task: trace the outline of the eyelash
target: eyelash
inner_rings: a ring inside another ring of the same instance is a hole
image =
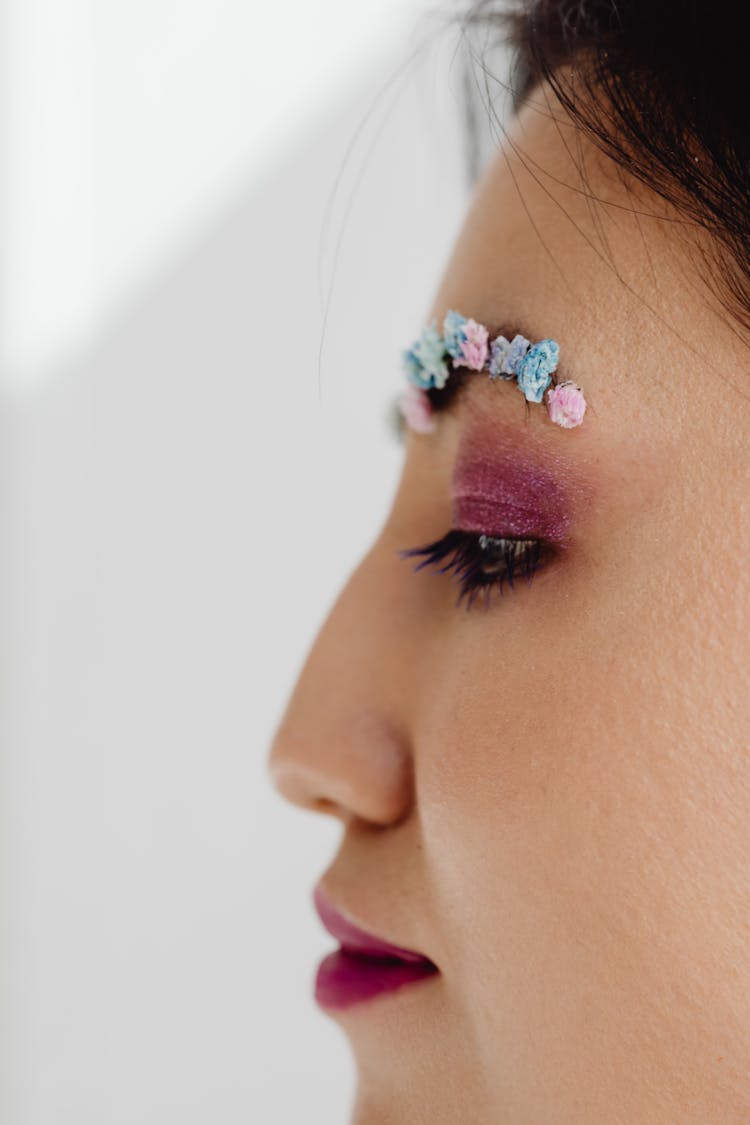
[[[486,609],[488,605],[492,586],[498,586],[502,596],[505,581],[512,590],[519,575],[526,577],[529,585],[534,574],[549,558],[552,553],[549,543],[539,539],[498,537],[452,529],[445,536],[427,545],[398,551],[401,558],[426,556],[413,570],[417,571],[426,566],[436,567],[441,574],[453,570],[461,587],[456,606],[466,597],[468,610],[476,596],[484,589]],[[483,568],[493,566],[493,573],[487,574]],[[438,566],[446,558],[445,565]]]

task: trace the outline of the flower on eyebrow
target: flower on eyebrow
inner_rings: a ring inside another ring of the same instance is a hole
[[[500,376],[506,379],[515,377],[515,369],[509,367],[511,343],[502,336],[496,336],[490,346],[490,350],[488,367],[490,379],[496,379]],[[524,336],[516,336],[515,340],[522,340]]]
[[[518,366],[517,373],[518,384],[528,401],[537,403],[541,402],[545,391],[551,381],[551,376],[557,366],[559,355],[559,346],[554,340],[546,339],[530,346],[524,357]]]
[[[518,366],[525,355],[530,345],[530,341],[518,333],[511,342],[501,335],[495,338],[492,343],[489,370],[490,377],[496,378],[500,376],[506,379],[513,378],[517,373]]]
[[[449,310],[444,319],[443,326],[443,333],[446,351],[454,358],[460,358],[462,354],[462,344],[466,338],[464,327],[468,322],[466,318],[454,310]]]
[[[466,366],[473,370],[481,371],[486,363],[488,352],[488,329],[471,319],[466,322],[464,330],[466,337],[462,344],[462,355],[460,359],[454,358],[453,363],[454,367],[461,365]]]
[[[435,428],[436,424],[432,409],[432,405],[425,391],[416,385],[409,384],[398,400],[398,408],[409,426],[417,432],[423,433],[432,432]]]
[[[445,361],[445,342],[437,331],[436,321],[423,328],[419,337],[411,347],[403,352],[403,364],[409,381],[416,386],[426,389],[434,386],[442,389],[449,377],[449,370]]]
[[[573,381],[565,381],[556,385],[549,390],[547,396],[547,402],[549,415],[552,421],[566,428],[571,428],[581,424],[586,410],[586,401],[582,391]]]
[[[471,318],[466,318],[453,310],[449,310],[444,319],[443,330],[446,351],[453,357],[453,367],[464,366],[476,371],[481,371],[485,366],[488,356],[488,329]]]
[[[490,349],[490,359],[488,367],[490,378],[496,378],[500,376],[505,378],[509,378],[510,374],[506,369],[506,364],[510,347],[510,343],[504,336],[500,335],[492,341]]]
[[[443,388],[449,377],[448,356],[453,358],[453,367],[463,367],[479,372],[488,370],[490,378],[514,379],[528,402],[541,403],[548,388],[547,404],[550,420],[567,429],[581,424],[587,408],[582,389],[569,380],[559,383],[553,382],[553,374],[557,368],[560,349],[555,339],[546,338],[533,344],[519,333],[510,340],[500,334],[488,344],[489,330],[483,325],[450,309],[443,319],[443,336],[439,334],[436,321],[425,327],[413,345],[402,353],[409,388],[399,401],[400,412],[411,427],[419,432],[428,432],[435,428],[434,412],[437,407],[425,392],[433,387]]]

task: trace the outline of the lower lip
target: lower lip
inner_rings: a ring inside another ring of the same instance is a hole
[[[327,1009],[344,1009],[387,992],[393,991],[437,974],[439,970],[430,962],[410,963],[389,958],[380,959],[350,953],[342,948],[325,957],[319,965],[315,983],[315,998],[318,1004]]]

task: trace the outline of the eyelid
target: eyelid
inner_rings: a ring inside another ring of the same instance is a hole
[[[453,495],[451,500],[452,524],[454,528],[471,532],[479,528],[502,528],[503,536],[518,538],[537,538],[562,545],[569,540],[569,519],[565,510],[553,503],[545,504],[542,497],[527,497],[525,504],[521,498],[509,494],[498,493],[491,495],[461,492]]]
[[[533,455],[521,449],[517,442],[494,442],[485,436],[478,441],[464,441],[455,464],[451,484],[451,526],[462,528],[502,529],[503,533],[516,536],[537,537],[552,542],[565,543],[569,538],[571,519],[567,488],[562,486],[560,466],[555,467],[550,458],[540,453]]]

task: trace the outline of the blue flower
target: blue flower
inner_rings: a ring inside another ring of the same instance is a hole
[[[491,359],[489,367],[490,376],[494,378],[501,377],[505,379],[511,379],[515,377],[519,366],[527,352],[531,342],[521,335],[517,335],[509,342],[504,336],[500,335],[493,340],[491,347]]]
[[[505,378],[509,377],[505,369],[510,343],[504,336],[500,335],[491,342],[490,359],[488,370],[491,378],[496,378],[501,375]]]
[[[446,350],[453,358],[461,359],[463,355],[462,345],[466,340],[466,335],[464,328],[468,320],[456,311],[450,310],[445,317],[443,325],[443,332]]]
[[[403,351],[402,356],[403,368],[406,374],[408,382],[420,387],[427,387],[431,385],[431,379],[425,375],[419,359],[413,347]]]
[[[530,346],[530,341],[518,333],[510,343],[505,364],[505,373],[512,375],[517,375],[520,365],[527,354]]]
[[[408,349],[402,353],[404,369],[410,382],[424,389],[435,387],[442,388],[448,379],[449,370],[445,362],[445,342],[437,331],[436,321],[424,328],[417,341]]]
[[[520,388],[528,401],[537,403],[541,402],[545,391],[551,381],[551,376],[557,366],[559,355],[559,345],[553,339],[544,339],[530,347],[518,366],[517,371],[517,380]]]

